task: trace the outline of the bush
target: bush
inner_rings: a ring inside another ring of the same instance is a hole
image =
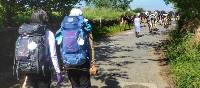
[[[200,45],[196,43],[195,42],[193,39],[193,35],[192,33],[188,33],[184,35],[186,36],[182,36],[182,34],[176,32],[178,31],[176,29],[172,35],[173,35],[171,42],[167,47],[167,51],[166,55],[169,60],[169,63],[171,68],[171,72],[172,72],[177,83],[177,88],[199,88],[200,84],[200,49]]]
[[[133,11],[137,13],[142,13],[140,12],[146,11],[142,8],[137,8],[133,10]]]
[[[131,11],[127,11],[124,13],[128,16],[134,16],[136,13],[137,12]]]
[[[119,23],[119,19],[124,13],[124,12],[119,10],[108,8],[85,8],[83,11],[84,15],[87,19],[92,20],[93,26],[92,24],[93,28],[93,34],[94,38],[100,38],[104,36],[108,36],[113,34],[117,32],[123,31],[119,24],[120,22]],[[129,15],[130,15],[134,12],[129,12],[131,11],[127,12],[125,13]],[[102,22],[100,24],[100,17]]]
[[[106,8],[86,8],[83,10],[84,16],[88,19],[99,20],[101,17],[101,19],[112,20],[118,19],[118,18],[124,13],[118,10]]]
[[[126,30],[125,29],[127,30],[128,28],[122,29],[122,27],[120,25],[116,24],[115,24],[111,26],[106,27],[108,26],[99,27],[101,26],[95,26],[93,29],[93,35],[95,39],[102,38],[103,37],[107,37],[112,35],[116,33],[118,33]],[[128,25],[125,26],[128,27]]]
[[[28,10],[24,12],[18,12],[16,16],[14,17],[13,18],[15,22],[14,22],[17,26],[29,21],[31,16],[32,10]]]
[[[0,4],[0,13],[1,11],[0,16],[0,28],[4,27],[3,26],[4,18],[4,11],[2,6]]]

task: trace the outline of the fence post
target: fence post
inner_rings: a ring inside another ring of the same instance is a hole
[[[100,16],[100,29],[102,26],[102,20]]]

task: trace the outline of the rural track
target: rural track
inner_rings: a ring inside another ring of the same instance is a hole
[[[174,24],[167,29],[165,29],[161,26],[156,27],[159,29],[157,32],[150,34],[147,27],[142,27],[141,32],[142,37],[138,38],[135,37],[135,34],[133,30],[131,30],[116,34],[110,37],[103,38],[95,42],[95,54],[97,67],[98,71],[96,76],[91,77],[92,88],[175,88],[170,84],[168,76],[163,68],[165,68],[168,66],[162,61],[164,61],[162,55],[162,47],[168,36],[170,30],[174,28],[175,28],[175,24]],[[12,75],[12,59],[4,59],[7,61],[3,61],[1,65],[2,69],[4,68],[4,70],[0,73],[1,77],[0,84],[1,82],[0,88],[18,88],[20,85]],[[71,88],[70,84],[66,76],[66,78],[62,84],[61,88]],[[54,86],[55,82],[53,82]],[[15,36],[12,37],[15,38]],[[11,57],[10,55],[9,58]]]
[[[165,74],[167,70],[166,71],[167,64],[162,64],[166,62],[164,62],[162,54],[163,46],[165,41],[168,36],[170,30],[174,28],[175,28],[175,24],[171,24],[173,25],[166,29],[161,26],[156,26],[159,30],[155,32],[150,34],[147,27],[142,27],[141,32],[142,37],[138,38],[135,37],[135,34],[133,30],[131,30],[115,35],[114,36],[102,39],[96,43],[95,51],[96,57],[97,62],[98,72],[96,76],[92,77],[92,84],[93,88],[173,88],[169,81],[170,80],[169,76]],[[167,76],[162,76],[162,75],[166,75]]]

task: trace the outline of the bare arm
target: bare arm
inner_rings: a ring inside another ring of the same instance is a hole
[[[95,55],[94,48],[93,39],[92,32],[91,32],[87,35],[89,36],[88,40],[89,38],[89,55],[90,61],[90,65],[95,65]]]

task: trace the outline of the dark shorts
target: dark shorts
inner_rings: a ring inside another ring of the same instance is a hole
[[[51,73],[53,72],[49,71],[46,71],[44,75],[43,73],[37,74],[29,74],[25,75],[27,76],[27,79],[25,83],[26,84],[25,87],[28,88],[50,88],[51,82]]]
[[[32,74],[31,75],[27,75],[28,78],[27,79],[26,85],[24,85],[28,88],[50,88],[51,82],[51,76],[43,76]]]
[[[73,69],[71,69],[67,71],[68,73],[68,77],[71,83],[72,87],[73,88],[91,88],[91,84],[89,71],[85,71]]]
[[[89,62],[86,62],[86,63],[80,66],[74,67],[76,68],[67,69],[67,71],[68,77],[71,83],[72,87],[73,88],[91,88],[90,74],[89,69],[90,65],[89,67]]]

